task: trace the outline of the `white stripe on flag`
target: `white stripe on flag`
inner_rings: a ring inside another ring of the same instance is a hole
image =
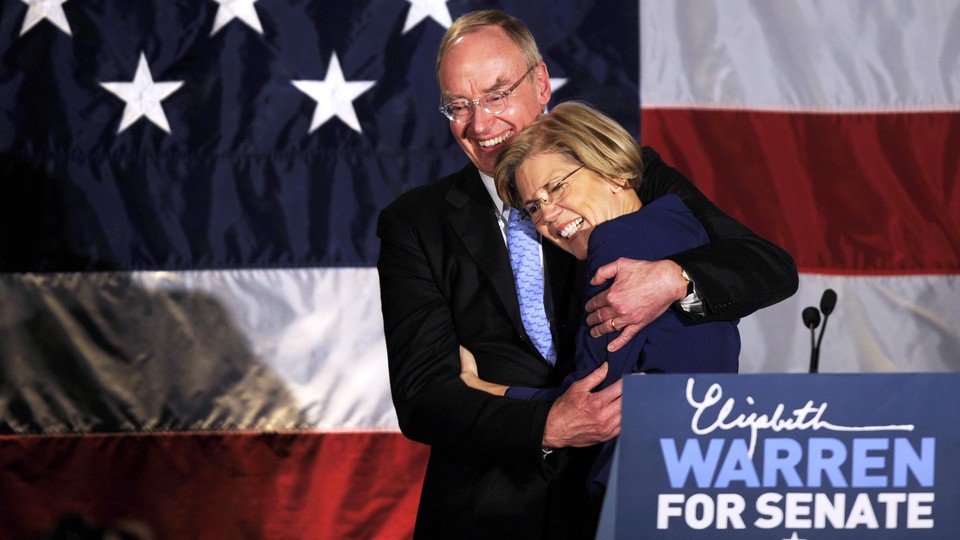
[[[677,2],[640,1],[641,79],[641,102],[643,107],[731,107],[752,109],[882,111],[891,110],[960,110],[960,4],[953,0],[806,0],[799,2],[754,2],[747,0],[702,0]]]
[[[740,325],[742,339],[741,372],[807,372],[810,362],[810,331],[802,324],[801,313],[806,306],[818,306],[824,289],[831,288],[838,293],[837,307],[828,320],[822,342],[819,364],[819,372],[954,371],[960,371],[960,304],[960,275],[882,276],[839,276],[816,274],[801,274],[799,292],[792,297],[743,319]],[[817,337],[823,328],[817,327]]]
[[[378,275],[375,268],[304,268],[170,272],[136,272],[133,279],[149,290],[188,290],[204,292],[219,300],[232,317],[238,331],[247,337],[251,351],[283,381],[300,405],[310,426],[318,429],[343,431],[399,429],[390,396],[386,350],[380,307]]]
[[[149,272],[137,273],[137,281],[150,288],[186,288],[201,290],[219,299],[232,314],[239,329],[249,337],[255,354],[281,377],[303,404],[310,404],[312,426],[324,429],[398,429],[390,398],[376,269],[363,268],[321,268],[311,269],[205,271],[169,273]],[[835,312],[831,315],[823,338],[820,368],[827,372],[960,370],[960,355],[946,352],[960,350],[960,304],[954,301],[960,294],[960,275],[876,276],[841,276],[801,273],[799,293],[740,321],[742,339],[741,372],[804,372],[809,367],[810,331],[803,326],[800,314],[805,306],[818,306],[822,292],[831,287],[840,297]]]

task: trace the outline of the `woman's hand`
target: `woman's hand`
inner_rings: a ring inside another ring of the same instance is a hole
[[[469,387],[499,396],[503,396],[509,387],[492,383],[485,381],[479,377],[477,363],[475,358],[471,352],[460,345],[461,369],[460,379]]]

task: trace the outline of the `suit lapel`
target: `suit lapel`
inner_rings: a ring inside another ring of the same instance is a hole
[[[477,265],[490,279],[493,287],[518,331],[525,333],[520,315],[519,305],[508,255],[500,230],[494,205],[479,176],[477,169],[472,165],[468,165],[457,174],[445,198],[451,206],[451,210],[447,217],[455,231]]]

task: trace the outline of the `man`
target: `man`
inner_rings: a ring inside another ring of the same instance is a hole
[[[544,109],[551,96],[548,71],[526,26],[498,10],[466,14],[451,25],[440,45],[437,68],[441,95],[452,133],[471,162],[462,171],[402,195],[381,214],[377,229],[382,244],[378,265],[393,398],[404,435],[432,446],[416,524],[416,537],[485,538],[590,538],[596,517],[586,498],[583,448],[608,440],[619,433],[620,383],[591,394],[605,374],[603,368],[579,382],[553,403],[513,400],[472,390],[460,382],[459,344],[474,352],[483,379],[503,385],[554,386],[573,368],[573,339],[584,302],[577,261],[549,243],[543,243],[544,302],[556,352],[555,365],[534,346],[524,327],[505,240],[506,218],[491,177],[502,143],[529,125]],[[670,191],[679,194],[708,231],[712,243],[662,261],[620,261],[599,270],[597,280],[616,278],[608,293],[587,303],[595,333],[623,330],[617,346],[672,305],[688,297],[695,282],[693,309],[701,320],[734,319],[794,294],[798,283],[793,259],[715,208],[694,186],[645,148],[645,173],[640,195],[644,203]]]

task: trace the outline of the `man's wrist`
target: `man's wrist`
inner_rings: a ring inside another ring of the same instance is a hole
[[[681,266],[680,274],[682,279],[686,284],[685,294],[678,303],[681,310],[695,317],[701,316],[704,312],[704,308],[702,299],[694,281],[685,270]]]

